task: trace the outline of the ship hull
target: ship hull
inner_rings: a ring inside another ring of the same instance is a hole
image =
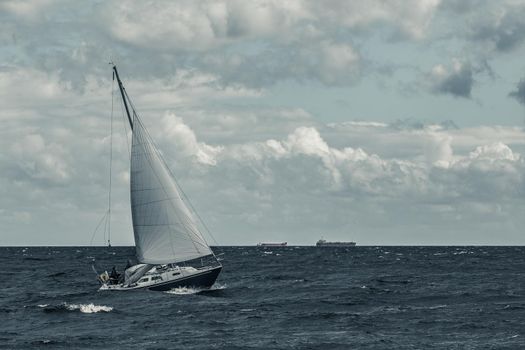
[[[283,242],[281,243],[258,243],[257,246],[260,247],[285,247],[287,246],[287,242]]]
[[[355,247],[356,245],[356,243],[351,242],[349,243],[317,243],[316,246],[319,247]]]

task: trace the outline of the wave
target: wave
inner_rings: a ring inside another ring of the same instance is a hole
[[[102,305],[95,305],[92,303],[88,304],[66,304],[66,308],[71,311],[78,310],[83,313],[90,313],[105,312],[109,312],[113,310],[113,307]]]
[[[168,294],[181,295],[186,295],[199,294],[212,293],[226,289],[226,285],[225,284],[215,283],[212,287],[208,288],[183,287],[178,287],[170,290],[164,292]]]
[[[450,307],[449,306],[448,304],[435,304],[437,305],[417,306],[405,306],[404,308],[408,310],[436,310],[446,308]]]
[[[377,278],[373,280],[381,284],[407,284],[412,282],[413,281],[402,279],[397,279],[381,278]]]
[[[23,260],[32,261],[46,261],[51,259],[49,258],[42,258],[30,256],[25,256],[24,255]]]
[[[45,339],[40,339],[42,340],[36,340],[31,342],[31,344],[36,346],[43,345],[47,346],[58,345],[63,345],[66,343],[60,341]]]
[[[1,307],[0,309],[0,313],[11,313],[15,311],[16,310],[11,309],[13,308]]]
[[[514,310],[525,309],[525,305],[521,304],[508,304],[504,306],[503,309],[508,310]]]
[[[113,309],[113,307],[102,305],[96,305],[92,303],[86,304],[69,304],[64,302],[64,303],[58,305],[40,304],[37,306],[43,309],[44,312],[52,312],[75,311],[79,311],[82,313],[86,313],[111,312]]]
[[[186,287],[179,287],[166,291],[165,293],[169,294],[182,295],[187,295],[196,294],[203,290],[203,289],[198,288]]]
[[[209,290],[222,290],[227,288],[226,284],[219,283],[215,283],[213,286],[208,289]]]
[[[66,275],[66,273],[64,272],[59,272],[55,273],[47,275],[47,277],[57,277]]]

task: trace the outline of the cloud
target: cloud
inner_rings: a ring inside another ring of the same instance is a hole
[[[358,65],[360,58],[352,46],[345,44],[323,43],[321,46],[322,53],[319,59],[319,76],[321,81],[329,85],[339,82],[351,81],[358,69]]]
[[[474,151],[469,154],[469,159],[476,160],[485,160],[491,162],[502,161],[500,160],[515,162],[519,161],[521,157],[519,154],[515,154],[508,146],[501,142],[476,147]]]
[[[321,6],[315,1],[285,1],[261,0],[252,2],[240,1],[203,1],[153,2],[146,4],[139,1],[120,1],[95,4],[71,4],[60,1],[5,3],[6,12],[2,18],[0,39],[7,49],[1,54],[7,61],[58,75],[62,81],[79,91],[84,91],[89,76],[103,76],[104,63],[112,59],[123,67],[131,67],[134,77],[142,79],[160,78],[191,70],[215,77],[218,83],[227,86],[259,88],[274,85],[282,81],[318,81],[328,86],[343,86],[355,84],[361,76],[363,68],[370,59],[362,54],[356,42],[361,42],[383,28],[393,36],[409,40],[419,40],[424,37],[438,3],[436,0],[400,2],[366,1],[351,2],[337,1]]]
[[[476,46],[485,46],[480,49],[487,50],[498,52],[508,52],[520,47],[524,38],[522,29],[524,24],[523,15],[525,8],[524,4],[520,1],[508,0],[495,1],[481,0],[465,0],[461,1],[453,0],[443,0],[439,5],[436,16],[442,16],[447,17],[454,16],[456,20],[453,21],[455,25],[445,29],[451,35],[469,40]],[[472,45],[471,49],[476,49]]]
[[[428,132],[428,141],[425,148],[425,155],[429,162],[435,166],[444,167],[448,167],[453,160],[452,138],[449,134],[438,132]]]
[[[421,232],[430,232],[434,229],[461,232],[460,237],[469,237],[466,242],[478,239],[487,226],[494,227],[495,221],[503,225],[516,213],[514,206],[523,207],[519,197],[524,193],[524,162],[514,149],[525,146],[523,140],[512,148],[506,143],[471,139],[472,135],[485,132],[481,130],[448,130],[433,128],[396,130],[392,128],[378,127],[364,128],[360,126],[340,128],[334,125],[329,134],[312,127],[299,127],[283,137],[259,142],[225,145],[215,165],[193,173],[192,180],[181,180],[211,225],[220,231],[242,223],[254,236],[271,238],[290,237],[286,233],[301,227],[302,239],[314,242],[322,231],[337,235],[340,230],[351,230],[357,239],[367,241],[374,235],[374,230],[388,231],[389,235],[380,237],[392,244],[406,242],[402,231],[417,226],[418,232],[405,239],[428,242],[433,236],[436,244],[443,241],[434,235],[425,236]],[[360,139],[368,139],[362,147],[334,146],[335,133],[340,133],[347,143],[361,133]],[[384,145],[389,138],[396,140],[377,154],[367,149],[371,145]],[[218,209],[213,207],[214,201],[229,204]],[[199,199],[199,192],[207,193],[206,204]],[[386,156],[386,149],[393,149],[397,156]],[[241,234],[234,239],[241,242],[249,238]],[[405,146],[413,150],[413,154],[404,152]],[[506,139],[500,132],[498,138]],[[508,129],[509,136],[515,131]]]
[[[322,4],[314,1],[310,3],[315,9],[314,13],[316,13],[320,19],[324,19],[336,26],[340,26],[353,29],[361,29],[383,24],[392,27],[395,33],[408,38],[419,39],[423,38],[435,11],[440,1],[436,0],[414,1],[390,1],[386,2],[380,1],[344,1],[337,0]]]
[[[472,23],[470,31],[470,35],[474,40],[488,42],[494,50],[505,52],[511,51],[522,45],[525,39],[525,22],[524,18],[525,12],[525,6],[518,2],[507,2],[495,3],[495,9],[492,11],[484,11],[486,15],[481,17]]]
[[[90,77],[101,79],[108,74],[104,63],[113,58],[137,80],[162,79],[186,72],[213,77],[214,83],[225,88],[259,90],[284,82],[304,83],[319,82],[327,86],[351,86],[360,82],[363,77],[386,74],[379,67],[392,66],[397,71],[401,67],[394,56],[374,57],[375,46],[391,45],[392,38],[406,42],[407,48],[420,49],[439,38],[446,37],[443,31],[457,30],[452,35],[462,41],[458,44],[474,52],[471,43],[496,42],[498,47],[518,47],[521,40],[521,14],[525,8],[513,2],[458,3],[438,0],[414,1],[330,1],[329,5],[307,0],[279,1],[269,0],[247,1],[183,1],[172,3],[159,2],[121,1],[92,4],[74,4],[61,1],[39,1],[3,2],[0,40],[5,48],[0,54],[5,63],[58,75],[61,82],[81,92],[86,88]],[[447,73],[446,77],[431,76],[434,92],[469,98],[477,71],[464,61],[461,70],[443,66]],[[465,20],[464,16],[471,16],[473,20]],[[451,11],[459,16],[450,16]]]
[[[362,231],[394,229],[401,218],[413,225],[426,224],[441,227],[458,216],[472,218],[481,225],[504,219],[514,211],[509,207],[512,202],[521,208],[519,200],[524,191],[524,161],[517,149],[525,150],[523,129],[508,127],[447,128],[436,124],[406,123],[403,128],[381,122],[345,122],[328,126],[302,124],[310,119],[300,111],[281,110],[270,123],[281,121],[291,129],[283,134],[281,129],[267,129],[259,141],[253,141],[254,134],[245,139],[230,136],[223,139],[205,135],[208,128],[207,119],[194,120],[191,128],[186,118],[166,112],[159,123],[151,123],[151,116],[142,116],[186,193],[222,243],[250,243],[253,236],[243,236],[242,231],[262,236],[265,232],[291,232],[301,228],[305,241],[316,239],[320,231],[334,232],[352,225]],[[2,146],[8,151],[0,157],[2,196],[11,209],[3,214],[7,225],[15,225],[22,218],[29,229],[37,220],[42,230],[64,230],[75,225],[67,218],[73,218],[87,227],[92,227],[107,200],[107,168],[109,140],[106,128],[96,127],[94,133],[78,132],[85,127],[85,119],[79,118],[63,126],[52,125],[38,133],[29,134],[7,148],[5,137]],[[129,200],[127,171],[129,158],[120,126],[115,125],[114,143],[124,145],[114,153],[114,214],[118,221],[113,223],[115,240],[129,243]],[[92,232],[78,231],[71,243],[87,242]],[[55,217],[58,213],[65,218],[62,223],[48,222],[47,217]],[[240,135],[247,124],[230,123],[229,128],[237,128]],[[64,242],[63,238],[50,234],[45,237],[54,242]],[[497,217],[486,212],[499,205]],[[406,213],[399,213],[398,207],[405,207]],[[30,216],[16,213],[30,212]]]
[[[6,242],[44,244],[54,243],[71,244],[88,243],[92,228],[106,209],[110,142],[114,144],[113,165],[115,240],[131,244],[129,209],[129,135],[116,93],[113,138],[109,134],[112,83],[108,60],[117,61],[124,82],[142,118],[186,192],[223,243],[252,243],[264,237],[295,237],[301,244],[315,241],[321,233],[336,235],[355,234],[358,241],[372,244],[443,243],[442,234],[452,243],[482,242],[487,237],[498,243],[491,229],[508,225],[506,240],[521,243],[523,201],[525,136],[522,127],[493,125],[491,93],[482,112],[450,97],[472,98],[477,86],[481,96],[488,96],[482,63],[495,67],[491,89],[497,90],[519,67],[504,54],[522,48],[520,16],[523,6],[514,2],[384,1],[224,1],[193,1],[165,2],[115,1],[95,3],[33,0],[17,2],[5,1],[0,4],[0,102],[2,106],[0,138],[0,192],[3,206],[0,211]],[[415,94],[399,96],[393,85],[418,79],[424,77],[419,90],[448,96],[444,118],[457,121],[439,122],[434,98]],[[420,73],[429,62],[441,62],[425,75]],[[523,102],[520,84],[510,95]]]
[[[117,14],[107,19],[110,24],[111,33],[117,38],[139,47],[146,47],[163,51],[200,51],[214,48],[247,38],[256,37],[280,37],[287,32],[301,20],[313,17],[301,1],[280,2],[276,1],[257,1],[253,2],[235,1],[185,1],[174,3],[162,3],[156,2],[146,5],[139,1],[119,2],[116,9],[112,3],[107,5],[108,12]]]
[[[207,165],[216,165],[216,157],[222,150],[222,146],[211,146],[201,142],[198,142],[195,134],[183,121],[172,113],[167,113],[162,121],[163,125],[163,137],[175,140],[175,146],[178,153],[192,157],[199,163]]]
[[[505,144],[501,142],[479,146],[465,156],[458,159],[452,164],[450,174],[440,174],[440,181],[445,184],[449,192],[464,201],[468,201],[478,203],[492,203],[505,201],[516,196],[522,196],[525,184],[523,175],[525,169],[522,157]]]
[[[471,92],[474,82],[472,66],[468,63],[463,63],[457,60],[454,60],[451,67],[447,67],[441,64],[434,66],[429,77],[432,91],[438,94],[449,94],[455,97],[467,98],[471,98]]]
[[[61,145],[54,143],[47,143],[40,134],[32,134],[26,136],[21,140],[15,143],[12,148],[12,153],[15,159],[16,168],[14,169],[18,173],[17,180],[30,182],[34,180],[39,181],[44,179],[46,184],[65,184],[70,179],[72,170],[68,162],[69,154]]]
[[[521,104],[525,105],[525,79],[522,79],[517,85],[515,90],[509,93],[509,96],[514,98]]]
[[[339,148],[330,147],[315,127],[299,127],[281,140],[270,139],[264,142],[223,146],[215,164],[216,169],[229,169],[230,162],[247,163],[260,174],[274,173],[291,180],[296,174],[296,161],[306,167],[303,171],[311,176],[312,183],[302,183],[305,187],[300,191],[316,191],[324,187],[328,192],[359,196],[365,193],[390,198],[409,195],[423,198],[437,194],[431,188],[441,188],[440,196],[456,197],[458,189],[447,183],[450,178],[455,178],[466,169],[488,173],[499,172],[506,167],[518,175],[523,169],[523,161],[519,154],[512,151],[509,146],[501,142],[479,146],[465,154],[455,154],[453,147],[453,140],[458,137],[456,129],[452,133],[443,129],[429,128],[424,131],[418,130],[408,131],[396,131],[396,133],[408,133],[421,138],[420,143],[424,151],[411,158],[398,159],[394,158],[386,159],[376,154],[372,154],[360,148],[347,147]],[[434,171],[442,175],[448,173],[447,179],[437,179],[437,183],[433,183]],[[519,185],[521,179],[514,179],[513,183]],[[464,181],[469,181],[474,178],[468,178]],[[272,169],[267,168],[272,163]]]
[[[362,64],[362,58],[351,43],[328,40],[319,40],[311,42],[307,41],[299,45],[275,45],[261,51],[256,54],[238,53],[217,54],[213,53],[204,56],[202,63],[205,70],[216,71],[221,71],[220,77],[222,82],[227,85],[236,83],[253,88],[264,88],[284,81],[305,83],[314,82],[320,82],[328,86],[339,86],[352,85],[360,79]]]
[[[36,18],[40,14],[43,9],[57,1],[55,0],[33,0],[11,1],[7,0],[0,3],[0,8],[11,13],[20,17],[26,18],[31,20]]]
[[[252,38],[266,39],[281,43],[291,43],[307,37],[316,37],[333,38],[331,31],[335,27],[344,28],[358,32],[365,28],[384,23],[394,28],[394,30],[411,38],[422,38],[440,1],[438,0],[412,1],[356,1],[350,2],[334,0],[322,5],[314,1],[289,1],[259,0],[254,2],[236,1],[185,1],[169,4],[154,2],[148,5],[135,1],[127,1],[104,5],[103,14],[114,13],[106,19],[110,25],[110,32],[117,38],[136,46],[145,47],[162,51],[200,51]]]

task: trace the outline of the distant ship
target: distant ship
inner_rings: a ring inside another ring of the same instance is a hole
[[[329,242],[323,239],[320,239],[316,244],[317,247],[352,247],[356,246],[356,242]]]
[[[258,246],[265,247],[280,247],[287,246],[287,242],[260,242],[256,245]]]

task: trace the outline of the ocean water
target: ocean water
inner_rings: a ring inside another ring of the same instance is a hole
[[[101,266],[123,266],[134,248],[53,247],[31,248],[0,248],[0,349],[290,349],[525,349],[525,247],[366,247],[344,248],[289,247],[277,248],[237,247],[219,247],[214,250],[222,254],[224,268],[214,288],[203,291],[185,288],[164,292],[142,291],[114,292],[100,291],[90,264],[94,257]]]

